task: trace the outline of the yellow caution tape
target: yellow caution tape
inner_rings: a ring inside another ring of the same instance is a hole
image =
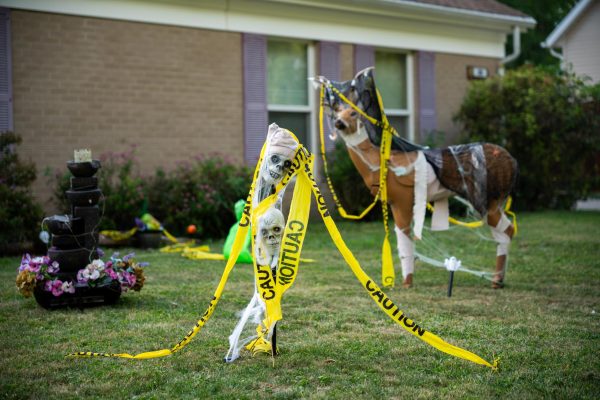
[[[414,336],[443,352],[497,370],[497,359],[492,364],[471,352],[446,342],[411,319],[395,304],[363,270],[343,240],[327,208],[325,201],[314,178],[313,157],[301,144],[287,173],[275,189],[275,193],[259,203],[256,208],[252,208],[252,199],[265,150],[263,146],[252,184],[231,252],[218,286],[208,307],[202,316],[184,338],[171,348],[141,353],[136,355],[125,353],[106,353],[84,352],[74,353],[67,355],[73,357],[112,357],[138,359],[164,357],[179,351],[191,341],[212,315],[221,296],[230,273],[243,246],[248,230],[256,231],[257,221],[261,214],[274,205],[278,194],[293,177],[297,176],[292,202],[282,241],[277,270],[277,276],[274,277],[270,266],[263,266],[254,261],[255,279],[259,294],[266,305],[266,317],[261,326],[257,327],[258,339],[254,341],[250,347],[254,351],[271,351],[268,334],[282,317],[281,304],[282,296],[293,284],[297,276],[301,252],[307,229],[311,198],[314,196],[319,213],[334,243],[346,262],[369,295],[388,317]]]
[[[127,231],[107,230],[100,231],[99,234],[104,236],[116,242],[118,242],[126,240],[132,237],[137,231],[138,229],[139,228],[135,227]]]

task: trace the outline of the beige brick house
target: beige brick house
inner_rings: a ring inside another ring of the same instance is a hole
[[[311,149],[317,147],[317,98],[306,77],[322,74],[333,80],[349,79],[360,69],[375,64],[376,78],[392,123],[408,138],[420,143],[431,130],[445,131],[448,143],[458,141],[459,128],[451,121],[471,78],[495,75],[506,57],[504,45],[511,32],[516,35],[536,24],[532,18],[493,0],[362,0],[351,1],[281,0],[146,0],[0,0],[2,16],[1,39],[0,130],[13,130],[24,137],[19,156],[36,161],[39,174],[33,192],[44,203],[50,194],[42,171],[64,167],[76,148],[91,148],[94,155],[123,150],[134,144],[142,168],[149,174],[158,166],[168,167],[196,155],[219,152],[248,165],[254,162],[270,121],[292,129]]]

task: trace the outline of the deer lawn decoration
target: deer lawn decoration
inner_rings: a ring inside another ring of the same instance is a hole
[[[492,284],[493,288],[502,288],[509,247],[515,228],[503,211],[503,205],[513,188],[517,174],[517,162],[504,148],[490,143],[474,143],[429,150],[393,135],[387,173],[387,198],[391,208],[396,230],[398,251],[401,261],[404,287],[412,287],[414,268],[414,245],[409,236],[412,223],[414,235],[420,239],[426,201],[436,202],[433,220],[439,228],[441,218],[447,221],[447,198],[456,194],[469,201],[490,227],[497,246],[496,266]],[[350,158],[374,196],[379,191],[382,134],[387,122],[375,85],[372,67],[358,73],[352,81],[332,82],[323,77],[315,78],[323,87],[322,106],[326,108],[334,127],[332,139],[339,133],[347,146]]]

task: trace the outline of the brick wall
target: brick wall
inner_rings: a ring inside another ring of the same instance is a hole
[[[435,58],[436,104],[437,124],[437,130],[445,132],[445,139],[447,144],[460,144],[461,128],[451,120],[458,110],[466,93],[469,83],[466,74],[467,66],[487,67],[490,77],[496,74],[499,63],[498,59],[436,53]]]
[[[53,209],[48,203],[49,192],[43,172],[46,167],[66,171],[65,162],[73,158],[73,149],[91,148],[95,158],[105,152],[127,150],[131,144],[137,145],[136,154],[145,173],[152,173],[157,166],[169,167],[196,155],[227,151],[232,159],[243,163],[242,70],[240,34],[14,10],[12,14],[12,35],[15,131],[23,136],[23,144],[18,148],[22,158],[35,160],[38,170],[38,178],[34,186],[34,195],[45,204],[46,212]]]

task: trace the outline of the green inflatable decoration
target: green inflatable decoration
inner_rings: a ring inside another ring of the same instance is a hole
[[[228,235],[224,244],[223,253],[225,260],[228,260],[231,252],[232,245],[233,245],[238,228],[238,224],[241,219],[245,203],[245,200],[240,200],[235,203],[234,208],[235,213],[238,223],[236,223],[231,227]],[[239,263],[243,263],[252,264],[253,260],[251,251],[250,247],[251,241],[251,233],[252,232],[248,231],[243,247],[242,251],[240,253],[236,262]]]

